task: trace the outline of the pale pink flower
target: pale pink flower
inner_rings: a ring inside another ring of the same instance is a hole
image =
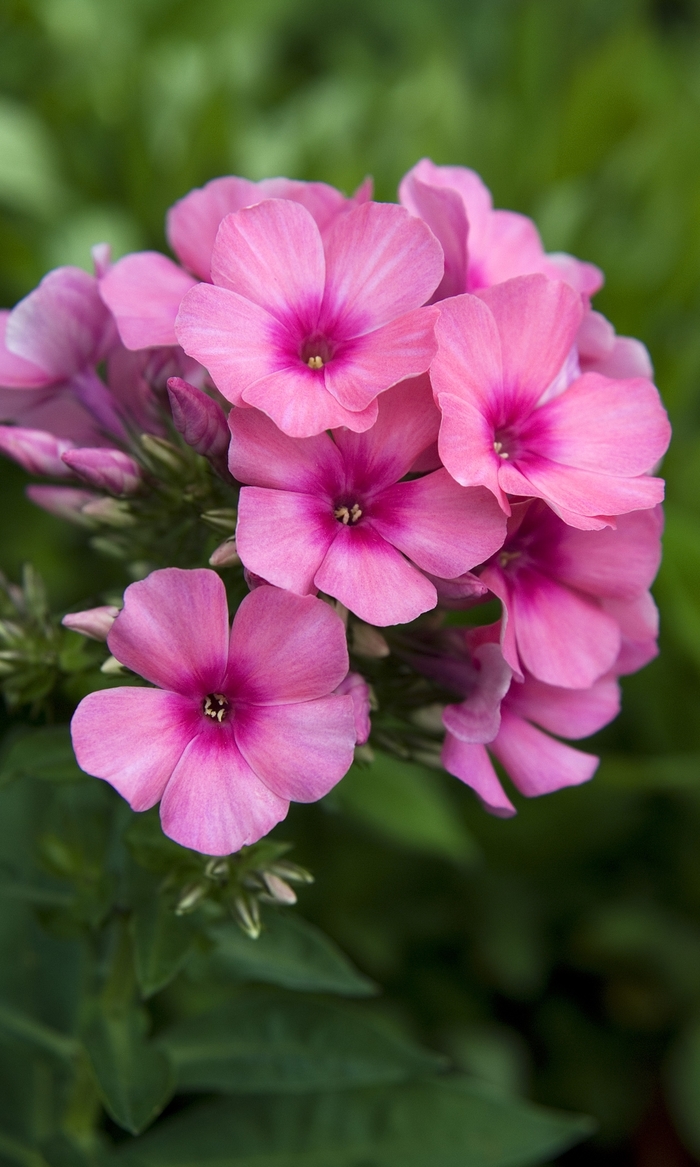
[[[445,257],[445,275],[434,296],[434,301],[492,286],[518,276],[540,273],[554,279],[564,280],[587,298],[602,287],[603,277],[599,269],[562,253],[546,255],[535,223],[524,215],[509,211],[494,210],[491,195],[478,174],[464,167],[437,166],[425,157],[415,165],[402,180],[399,189],[400,202],[413,214],[426,222],[441,243]]]
[[[105,272],[100,285],[101,295],[114,314],[124,346],[133,350],[176,343],[174,327],[180,303],[185,293],[199,281],[211,281],[212,252],[220,224],[227,215],[270,198],[291,200],[307,208],[321,231],[325,231],[337,216],[371,198],[371,183],[365,182],[350,200],[334,188],[322,183],[309,183],[281,178],[268,179],[256,183],[233,175],[211,180],[203,188],[192,190],[169,210],[167,217],[167,237],[173,251],[183,267],[157,252],[134,253],[121,258]]]
[[[137,812],[159,802],[164,832],[184,846],[212,855],[231,853],[259,839],[287,814],[290,800],[305,802],[320,798],[339,781],[351,764],[356,734],[352,697],[332,693],[349,672],[343,623],[326,603],[311,597],[300,597],[266,586],[244,597],[229,632],[225,587],[214,571],[166,568],[127,588],[124,606],[108,636],[108,647],[118,661],[158,687],[123,687],[90,693],[78,706],[71,725],[77,761],[86,772],[109,781]]]
[[[302,440],[287,437],[260,411],[234,408],[229,416],[232,435],[229,464],[233,476],[247,485],[240,492],[236,540],[238,553],[248,570],[276,585],[303,595],[318,590],[331,594],[362,619],[375,626],[403,623],[436,606],[437,589],[423,572],[442,577],[457,577],[492,554],[502,544],[506,530],[503,516],[488,490],[460,488],[444,469],[401,483],[420,451],[433,443],[439,422],[427,376],[395,387],[380,397],[377,424],[361,435],[343,428]]]
[[[94,608],[64,615],[61,622],[66,628],[98,641],[105,641],[120,610],[114,605],[103,605]]]
[[[538,275],[518,278],[472,295],[458,296],[441,304],[436,333],[439,351],[431,367],[431,380],[443,416],[438,447],[443,464],[462,485],[485,485],[494,493],[506,513],[511,513],[506,495],[541,497],[565,522],[582,529],[598,529],[612,523],[609,517],[654,506],[663,499],[663,481],[647,475],[667,449],[671,430],[655,386],[645,378],[615,381],[595,373],[583,374],[554,396],[549,392],[569,357],[582,314],[581,298],[565,283]]]
[[[212,285],[200,284],[188,292],[181,305],[175,332],[184,350],[205,365],[221,393],[234,404],[252,405],[264,411],[284,432],[296,437],[309,437],[342,425],[360,433],[376,420],[376,396],[398,382],[426,371],[435,352],[433,332],[437,309],[422,308],[442,276],[443,262],[440,246],[428,228],[400,207],[368,202],[336,218],[324,236],[307,210],[296,202],[270,200],[228,216],[220,226],[212,258]]]

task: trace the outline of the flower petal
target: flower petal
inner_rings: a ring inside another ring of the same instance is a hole
[[[157,252],[142,252],[128,255],[117,261],[100,281],[100,293],[104,302],[115,316],[121,339],[126,348],[132,350],[158,346],[171,346],[177,344],[174,327],[179,307],[185,293],[198,282],[171,260]]]
[[[506,515],[510,515],[510,505],[499,483],[500,471],[500,460],[494,450],[494,430],[481,410],[471,402],[450,393],[438,393],[437,400],[442,416],[438,445],[439,455],[446,468],[453,478],[463,486],[475,486],[482,485],[492,492]]]
[[[192,190],[169,209],[166,219],[166,232],[169,244],[184,266],[203,281],[210,281],[212,252],[220,224],[227,215],[259,201],[262,196],[259,192],[258,184],[244,178],[233,176],[225,176],[210,181],[201,188]]]
[[[121,687],[92,692],[80,702],[71,722],[71,735],[78,764],[87,773],[107,781],[128,801],[133,810],[144,811],[157,803],[173,771],[196,730],[197,711],[191,699],[175,693],[143,687]]]
[[[26,389],[41,388],[50,384],[54,379],[52,375],[38,365],[15,354],[8,349],[5,342],[5,335],[10,314],[10,310],[0,310],[0,386],[9,389]],[[20,405],[20,398],[16,403]]]
[[[124,595],[124,607],[117,618],[108,637],[109,649],[121,663],[160,687],[184,694],[201,697],[220,688],[226,669],[228,642],[228,615],[225,588],[219,576],[212,570],[167,568],[152,572],[147,578],[130,585]]]
[[[328,695],[342,680],[348,672],[348,658],[345,631],[342,621],[327,603],[310,596],[299,596],[264,584],[244,598],[234,618],[230,642],[228,680],[245,704],[276,705],[311,700]]]
[[[308,439],[291,438],[284,433],[262,412],[254,408],[233,408],[228,415],[231,439],[229,450],[229,468],[237,480],[248,485],[306,492],[332,489],[343,480],[343,463],[338,449],[328,434],[324,432]]]
[[[239,751],[232,732],[226,732],[225,727],[212,726],[213,732],[202,732],[192,740],[183,754],[168,783],[161,800],[160,814],[164,833],[182,845],[212,856],[229,854],[257,841],[285,817],[288,811],[288,802],[274,794],[253,772]]]
[[[461,741],[473,743],[486,743],[494,740],[500,725],[500,711],[501,701],[511,686],[512,671],[504,659],[497,644],[487,643],[479,646],[473,654],[480,667],[476,683],[468,697],[460,703],[446,706],[443,715],[443,723],[448,731]]]
[[[5,344],[11,352],[41,368],[55,381],[67,379],[89,365],[94,365],[105,357],[110,346],[115,340],[114,325],[100,296],[96,279],[81,269],[73,267],[60,267],[48,273],[36,289],[19,302],[11,312],[6,325]]]
[[[472,788],[481,800],[486,810],[498,817],[512,817],[516,813],[515,808],[507,796],[498,778],[484,746],[461,741],[450,733],[447,733],[441,755],[443,765],[446,770]]]
[[[661,556],[661,544],[660,539],[663,519],[660,507],[619,516],[615,530],[609,529],[597,532],[587,532],[568,527],[560,534],[555,561],[556,576],[559,580],[592,595],[623,599],[632,599],[651,585],[657,573]]]
[[[275,586],[303,595],[315,592],[314,578],[338,531],[338,524],[329,501],[304,493],[245,486],[240,492],[236,536],[236,548],[245,567]]]
[[[463,202],[457,191],[420,181],[415,168],[403,178],[399,188],[400,201],[412,214],[426,222],[440,243],[444,254],[444,277],[432,297],[433,303],[463,293],[467,290],[467,244],[468,224]]]
[[[503,709],[500,732],[490,748],[506,770],[517,789],[528,798],[553,792],[567,786],[578,785],[590,779],[598,766],[599,761],[597,757],[572,748],[548,736],[527,722]]]
[[[377,329],[353,340],[326,365],[323,371],[326,388],[344,407],[355,411],[366,408],[376,396],[397,383],[419,375],[427,370],[436,352],[434,329],[438,309],[432,308],[421,308],[404,315]]]
[[[345,426],[356,432],[363,432],[373,425],[377,416],[377,403],[374,399],[367,407],[357,411],[351,411],[339,403],[325,387],[324,372],[306,369],[300,361],[298,367],[285,369],[272,373],[244,389],[242,396],[245,403],[255,407],[267,414],[284,433],[296,438],[303,438],[318,435],[325,430]]]
[[[315,578],[316,587],[338,599],[360,618],[373,625],[384,626],[409,622],[422,613],[436,607],[437,593],[434,585],[367,524],[354,527],[341,527]]]
[[[501,357],[501,340],[495,319],[486,304],[474,296],[462,295],[441,303],[439,318],[435,328],[438,351],[431,367],[431,381],[438,401],[444,394],[449,394],[470,405],[489,419],[491,436],[489,446],[492,452],[493,430],[498,421],[505,395]]]
[[[529,486],[528,493],[544,499],[564,521],[583,530],[598,529],[611,524],[604,516],[617,516],[638,510],[652,508],[662,501],[664,496],[664,480],[642,474],[636,477],[618,477],[565,466],[542,457],[533,457],[519,463],[519,493],[525,493],[524,478]],[[506,476],[516,469],[512,467],[499,472],[499,482],[508,491],[513,485]],[[585,520],[587,516],[602,520],[593,524]]]
[[[356,737],[355,719],[352,698],[348,696],[329,696],[320,699],[285,705],[267,706],[241,706],[236,713],[234,732],[240,751],[257,776],[279,797],[300,802],[312,802],[324,796],[346,773],[353,760]]]
[[[620,688],[615,680],[608,678],[601,679],[588,689],[582,690],[565,689],[548,685],[528,675],[524,683],[512,685],[506,701],[506,707],[514,716],[534,722],[544,729],[559,736],[574,739],[587,737],[601,729],[618,715],[620,708]]]

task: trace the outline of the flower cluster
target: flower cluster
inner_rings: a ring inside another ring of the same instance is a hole
[[[185,480],[186,455],[199,460],[218,485],[202,518],[228,536],[204,568],[201,550],[153,572],[139,558],[121,611],[110,605],[65,617],[67,626],[106,642],[117,663],[148,681],[90,693],[73,719],[73,744],[82,769],[113,784],[137,811],[160,803],[164,831],[177,841],[210,855],[228,854],[266,834],[287,812],[289,802],[317,800],[341,779],[370,733],[368,676],[381,658],[375,725],[381,729],[383,685],[402,685],[409,674],[425,710],[405,706],[407,753],[428,708],[440,711],[441,762],[499,816],[515,812],[488,755],[494,756],[520,792],[529,797],[588,780],[598,760],[558,740],[588,737],[617,715],[619,676],[641,667],[656,654],[657,616],[649,591],[660,557],[662,480],[653,475],[671,436],[644,345],[620,336],[590,304],[603,279],[597,268],[570,256],[546,254],[534,224],[523,215],[493,209],[489,192],[474,172],[422,161],[400,182],[400,205],[374,202],[367,182],[349,199],[325,184],[221,177],[186,195],[167,214],[168,240],[179,262],[150,251],[112,261],[105,245],[95,247],[95,275],[60,267],[0,321],[0,448],[34,475],[53,480],[27,488],[35,503],[77,521],[120,528],[123,548],[153,519],[163,488],[194,501],[209,490]],[[496,598],[501,619],[485,625],[479,615]],[[229,631],[225,579],[237,608]]]

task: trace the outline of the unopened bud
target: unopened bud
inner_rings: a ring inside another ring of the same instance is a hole
[[[208,890],[205,884],[199,883],[195,883],[186,886],[183,890],[175,908],[175,914],[179,916],[188,914],[194,910],[202,899],[207,895]]]
[[[227,534],[231,533],[235,530],[237,519],[237,511],[233,508],[219,508],[206,511],[201,514],[201,519],[215,530],[223,532]]]
[[[285,861],[280,861],[272,865],[268,870],[283,879],[291,882],[295,882],[303,884],[311,884],[315,881],[313,875],[307,870],[299,865]]]
[[[98,280],[104,278],[109,270],[112,262],[111,258],[112,250],[110,243],[101,243],[94,245],[91,249],[91,254],[95,271],[95,275]]]
[[[111,494],[120,496],[132,494],[138,490],[142,478],[140,468],[133,458],[118,449],[98,447],[73,449],[63,453],[63,462],[92,486],[107,491]]]
[[[375,754],[372,748],[369,744],[366,743],[356,746],[354,753],[354,760],[364,765],[369,765],[373,763],[375,759]]]
[[[444,731],[444,726],[442,716],[445,708],[445,704],[435,703],[415,709],[411,715],[411,720],[416,726],[429,732],[442,734]]]
[[[26,495],[37,506],[52,514],[78,525],[94,529],[95,522],[83,513],[83,507],[99,500],[99,496],[91,492],[71,487],[40,485],[31,485],[26,488]]]
[[[111,654],[103,663],[100,668],[100,672],[108,676],[117,676],[124,675],[128,670]]]
[[[236,549],[235,536],[231,536],[217,547],[210,557],[208,562],[213,567],[230,567],[240,565],[241,561]]]
[[[186,465],[181,454],[174,445],[165,439],[149,434],[143,433],[140,440],[144,451],[151,457],[172,471],[181,472]]]
[[[62,459],[62,455],[74,448],[74,442],[64,439],[60,439],[45,431],[16,426],[1,425],[0,430],[0,451],[18,463],[31,474],[61,478],[71,477],[71,471]]]
[[[292,905],[297,902],[297,897],[294,891],[285,880],[269,871],[262,872],[265,884],[272,899],[281,904]]]
[[[251,897],[238,896],[234,902],[235,911],[239,925],[250,938],[255,940],[260,936],[262,929],[259,907],[257,901]]]
[[[205,877],[215,882],[223,883],[229,879],[230,869],[227,859],[223,858],[212,858],[207,863],[204,870]]]
[[[95,640],[102,641],[106,640],[116,617],[119,613],[119,608],[111,605],[105,605],[74,613],[70,613],[63,617],[61,623],[67,628]]]
[[[94,498],[83,507],[83,512],[88,518],[112,527],[121,528],[133,526],[136,520],[126,501],[104,496],[98,498]]]
[[[390,648],[385,638],[377,628],[364,623],[354,623],[352,627],[352,649],[355,654],[369,658],[381,659],[390,655]]]
[[[185,442],[199,454],[217,464],[222,464],[225,468],[230,438],[230,434],[225,414],[221,406],[204,392],[178,377],[170,377],[167,383],[174,425],[184,438]]]

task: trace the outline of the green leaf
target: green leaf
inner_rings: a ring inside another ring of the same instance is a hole
[[[197,928],[191,916],[179,917],[175,914],[173,907],[158,890],[158,881],[149,879],[147,872],[139,872],[138,893],[130,924],[131,933],[134,945],[135,970],[141,996],[148,998],[168,984],[180,970],[192,949]]]
[[[144,1010],[133,1007],[113,1008],[96,1002],[82,1034],[93,1068],[102,1101],[114,1121],[133,1134],[141,1133],[160,1112],[171,1097],[175,1082],[174,1071],[165,1053],[147,1040],[148,1020]]]
[[[478,858],[478,848],[473,838],[459,820],[455,809],[444,791],[441,778],[437,772],[376,751],[375,760],[368,766],[354,765],[333,794],[345,810],[398,843],[414,850],[463,863],[472,863]]]
[[[665,1070],[665,1085],[669,1106],[676,1125],[683,1139],[690,1151],[696,1154],[700,1152],[700,1019],[697,1019],[687,1027],[671,1050]]]
[[[72,748],[69,727],[61,725],[22,730],[7,738],[0,755],[0,784],[5,784],[19,778],[32,777],[53,782],[73,782],[85,779],[85,775],[78,766]]]
[[[297,914],[270,913],[265,916],[265,929],[257,940],[251,940],[235,925],[229,924],[212,928],[210,934],[217,944],[215,959],[242,980],[263,982],[301,991],[334,993],[344,996],[366,997],[376,994],[377,988],[371,980],[355,969],[349,960],[331,939]]]
[[[555,1155],[591,1133],[593,1125],[587,1118],[560,1113],[490,1093],[461,1077],[316,1096],[232,1099],[204,1105],[168,1120],[136,1144],[124,1147],[114,1160],[146,1167],[527,1167]]]
[[[306,1093],[397,1082],[441,1069],[445,1061],[416,1045],[362,1007],[345,1003],[321,1001],[282,993],[245,990],[232,1001],[208,1013],[189,1018],[170,1028],[160,1039],[175,1065],[179,1087],[184,1090],[210,1090],[234,1093]]]
[[[26,1041],[62,1059],[71,1059],[80,1051],[80,1045],[76,1040],[38,1021],[12,1006],[7,1004],[0,1004],[0,1030]]]

